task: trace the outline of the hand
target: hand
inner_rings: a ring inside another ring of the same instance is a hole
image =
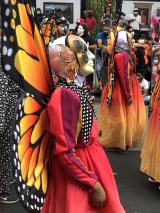
[[[94,186],[92,192],[92,203],[91,203],[94,208],[101,208],[105,206],[106,204],[106,194],[103,188],[99,182],[97,181]]]
[[[103,89],[102,85],[99,86],[101,92]]]
[[[127,99],[126,100],[127,105],[133,104],[132,103],[132,97],[131,97]]]

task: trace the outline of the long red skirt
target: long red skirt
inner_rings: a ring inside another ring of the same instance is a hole
[[[141,153],[141,163],[140,170],[153,178],[158,182],[160,182],[160,99],[155,106],[148,123],[148,129],[146,137]]]
[[[141,92],[139,83],[135,75],[135,74],[131,75],[129,80],[131,93],[132,97],[132,105],[126,105],[124,95],[121,87],[120,80],[115,76],[115,82],[113,90],[112,98],[112,102],[110,107],[107,106],[107,102],[108,82],[105,86],[103,90],[102,95],[99,113],[98,119],[98,123],[99,127],[102,132],[102,136],[98,138],[100,142],[101,141],[103,146],[107,148],[120,148],[125,150],[126,146],[133,147],[133,141],[141,142],[143,138],[146,125],[146,111],[143,99]]]
[[[98,141],[86,148],[80,148],[76,149],[76,154],[87,167],[91,171],[95,172],[99,179],[97,180],[101,183],[105,190],[107,198],[107,202],[106,206],[100,209],[92,208],[90,204],[90,192],[85,189],[81,186],[75,180],[65,169],[62,165],[58,158],[55,158],[52,163],[52,169],[49,188],[45,202],[41,212],[44,213],[123,213],[125,212],[119,200],[117,189],[112,170],[109,163],[105,153]]]

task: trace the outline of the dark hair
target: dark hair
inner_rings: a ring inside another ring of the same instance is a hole
[[[89,33],[88,25],[84,23],[83,24],[79,24],[83,27],[84,31],[84,35],[88,35]]]
[[[107,24],[103,24],[102,26],[102,30],[104,27],[110,28],[111,27]]]
[[[147,36],[145,34],[141,34],[138,36],[138,40],[140,38],[147,39]]]
[[[42,13],[41,9],[39,8],[37,8],[36,11],[40,11]]]
[[[62,12],[62,9],[60,8],[55,8],[55,10],[53,11],[58,12]]]

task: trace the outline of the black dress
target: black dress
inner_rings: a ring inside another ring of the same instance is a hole
[[[0,64],[0,194],[8,194],[9,192],[9,186],[12,180],[12,168],[11,164],[12,148],[12,120],[14,115],[14,111],[16,106],[16,104],[19,98],[22,94],[22,91],[16,83],[15,83],[10,79],[3,73],[1,63]],[[0,55],[0,63],[1,61],[1,53]]]

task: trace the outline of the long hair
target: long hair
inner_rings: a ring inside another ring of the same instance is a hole
[[[83,27],[84,31],[84,35],[88,35],[89,33],[88,25],[84,23],[80,25]]]

